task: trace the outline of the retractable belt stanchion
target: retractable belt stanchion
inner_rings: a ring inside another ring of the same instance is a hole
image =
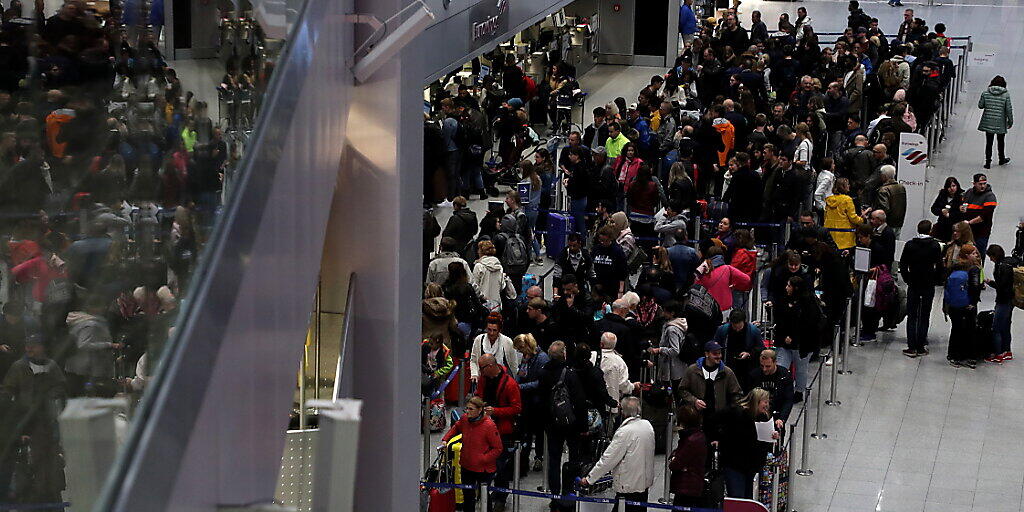
[[[849,355],[851,332],[851,326],[852,304],[851,299],[847,298],[844,319],[844,325],[841,360],[841,367],[838,373],[841,374],[853,374],[852,370],[849,370],[847,366],[847,362]]]
[[[537,491],[548,492],[547,486],[549,479],[549,461],[545,458],[542,465],[542,483],[537,487]],[[543,436],[544,442],[544,449],[547,450],[549,445],[550,441],[547,437],[546,430],[544,430],[541,435]]]
[[[753,323],[759,320],[760,305],[759,288],[761,268],[758,268],[758,263],[760,258],[760,254],[758,254],[758,258],[755,258],[755,269],[752,275],[752,281],[750,298],[748,302],[750,305],[750,318]]]
[[[523,444],[522,442],[516,442],[516,449],[514,453],[513,473],[514,489],[520,489],[521,471],[521,455]],[[512,499],[512,510],[515,512],[519,510],[520,495],[516,494],[513,494]]]
[[[674,418],[674,413],[670,412],[668,416],[668,422],[666,428],[666,443],[664,467],[663,490],[663,495],[659,503],[667,504],[671,503],[672,499],[670,489],[670,472],[669,465],[673,446]],[[671,388],[670,393],[671,396]]]
[[[806,407],[802,411],[803,415],[802,420],[803,421],[802,432],[803,432],[801,446],[801,459],[800,468],[795,472],[801,476],[808,476],[813,475],[813,471],[808,466],[808,441],[810,437],[810,430],[808,427],[809,420]],[[813,389],[809,387],[805,389],[805,394],[808,400]]]
[[[811,399],[811,393],[815,393],[815,428],[809,437],[816,439],[822,439],[827,438],[827,435],[821,431],[822,392],[821,385],[821,371],[824,359],[820,359],[819,368],[817,373],[818,381],[818,386],[816,390],[814,384],[813,378],[807,388],[807,394],[806,399],[809,403]],[[805,415],[805,421],[809,421],[809,416]],[[806,468],[806,463],[802,465]]]
[[[467,367],[470,353],[466,352],[460,363],[460,368],[464,374],[458,376],[458,395],[459,393],[458,401],[460,409],[464,408],[466,403],[465,376],[464,372],[469,371]]]
[[[857,278],[857,293],[856,297],[857,301],[856,307],[857,313],[855,328],[855,334],[854,339],[849,343],[853,347],[859,347],[864,346],[860,339],[863,309],[863,297],[865,282],[862,274],[858,273]]]
[[[835,357],[838,357],[840,333],[840,328],[837,324],[834,328],[834,332],[832,348],[832,355],[833,363],[831,367],[830,386],[830,392],[829,399],[824,403],[829,406],[838,406],[842,404],[837,398],[837,382],[838,362]],[[819,419],[818,432],[820,432],[820,412],[818,413]],[[819,386],[819,404],[820,402],[821,391]]]

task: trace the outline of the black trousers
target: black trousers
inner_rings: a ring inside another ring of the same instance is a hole
[[[986,159],[986,163],[991,163],[992,159],[992,154],[993,138],[997,139],[998,143],[998,148],[999,160],[1001,161],[1005,160],[1005,134],[997,134],[986,132],[985,134],[986,138],[985,153]]]
[[[959,361],[971,359],[975,359],[976,351],[972,342],[975,333],[976,317],[976,308],[958,308],[950,307],[948,313],[952,325],[949,340],[947,358],[952,360]]]
[[[623,498],[627,501],[633,501],[646,503],[648,500],[648,491],[646,490],[642,492],[628,493],[616,493],[616,499]],[[629,505],[628,504],[624,507],[626,512],[647,512],[647,507],[645,506]],[[613,512],[619,512],[618,503],[616,503],[612,511]]]
[[[474,489],[469,489],[463,490],[463,495],[464,499],[461,510],[465,512],[475,512],[476,508],[476,502],[481,484],[487,483],[494,477],[493,473],[474,472],[463,468],[461,474],[462,483],[468,485],[472,485]]]

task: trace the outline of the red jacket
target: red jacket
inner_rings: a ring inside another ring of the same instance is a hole
[[[506,436],[515,433],[515,425],[517,417],[523,411],[519,386],[511,376],[508,371],[503,369],[500,377],[497,393],[497,404],[488,404],[494,408],[491,416],[497,425],[499,433]],[[484,398],[488,379],[481,375],[477,382],[476,396]]]
[[[486,473],[492,473],[496,471],[496,461],[504,448],[496,426],[490,418],[484,417],[478,421],[472,422],[464,415],[459,420],[442,438],[445,443],[457,434],[462,433],[462,448],[460,454],[460,466],[470,471]]]
[[[731,265],[751,277],[756,269],[757,252],[754,250],[741,248],[737,248],[734,253],[730,263]]]
[[[50,281],[56,278],[67,278],[66,272],[52,267],[47,263],[46,259],[43,255],[39,255],[12,268],[11,271],[17,283],[23,283],[34,280],[32,294],[35,299],[40,302],[46,302],[46,291]]]
[[[703,285],[719,304],[722,311],[730,309],[733,303],[732,290],[744,291],[749,290],[751,283],[751,277],[731,265],[723,264],[716,267],[711,271],[696,278],[695,283]]]

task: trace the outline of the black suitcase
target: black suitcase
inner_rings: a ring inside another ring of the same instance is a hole
[[[980,360],[991,355],[993,348],[993,329],[994,311],[983,311],[978,313],[976,323],[973,350],[973,357]]]
[[[671,440],[667,439],[667,430],[669,423],[669,414],[672,409],[672,397],[667,393],[653,392],[644,395],[644,403],[642,408],[641,417],[649,421],[654,429],[655,437],[655,454],[661,455],[666,453],[666,450]]]

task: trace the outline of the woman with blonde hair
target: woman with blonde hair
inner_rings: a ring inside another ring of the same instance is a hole
[[[948,272],[952,270],[961,258],[961,253],[964,247],[969,244],[973,246],[974,242],[974,237],[969,223],[965,221],[960,221],[953,225],[950,242],[946,245],[943,259],[944,265]]]
[[[770,409],[770,393],[762,388],[754,388],[734,406],[723,411],[720,420],[720,433],[717,439],[711,438],[719,443],[720,455],[728,496],[734,498],[753,499],[753,480],[763,467],[771,444],[758,439],[756,423],[763,422],[771,422]],[[778,432],[773,432],[773,438],[778,439]]]
[[[518,335],[513,340],[513,347],[523,355],[518,370],[514,376],[519,386],[522,404],[522,412],[520,416],[521,431],[523,435],[524,448],[523,453],[524,461],[528,461],[531,445],[534,450],[534,460],[531,468],[534,472],[543,470],[544,450],[544,428],[543,415],[536,412],[542,410],[543,401],[543,394],[539,390],[540,380],[545,366],[550,360],[546,352],[539,347],[533,334],[527,333]]]
[[[943,300],[943,310],[949,317],[951,324],[947,354],[947,360],[952,367],[965,366],[973,370],[976,366],[975,352],[972,341],[975,331],[977,316],[977,306],[983,286],[981,278],[981,260],[979,250],[971,243],[965,243],[960,247],[956,263],[946,281]]]
[[[529,232],[529,238],[532,242],[529,247],[532,248],[534,260],[539,263],[541,259],[540,253],[541,249],[539,236],[536,232],[542,194],[542,180],[533,162],[524,159],[519,165],[522,175],[522,181],[530,181],[530,191],[527,203],[524,208]]]

